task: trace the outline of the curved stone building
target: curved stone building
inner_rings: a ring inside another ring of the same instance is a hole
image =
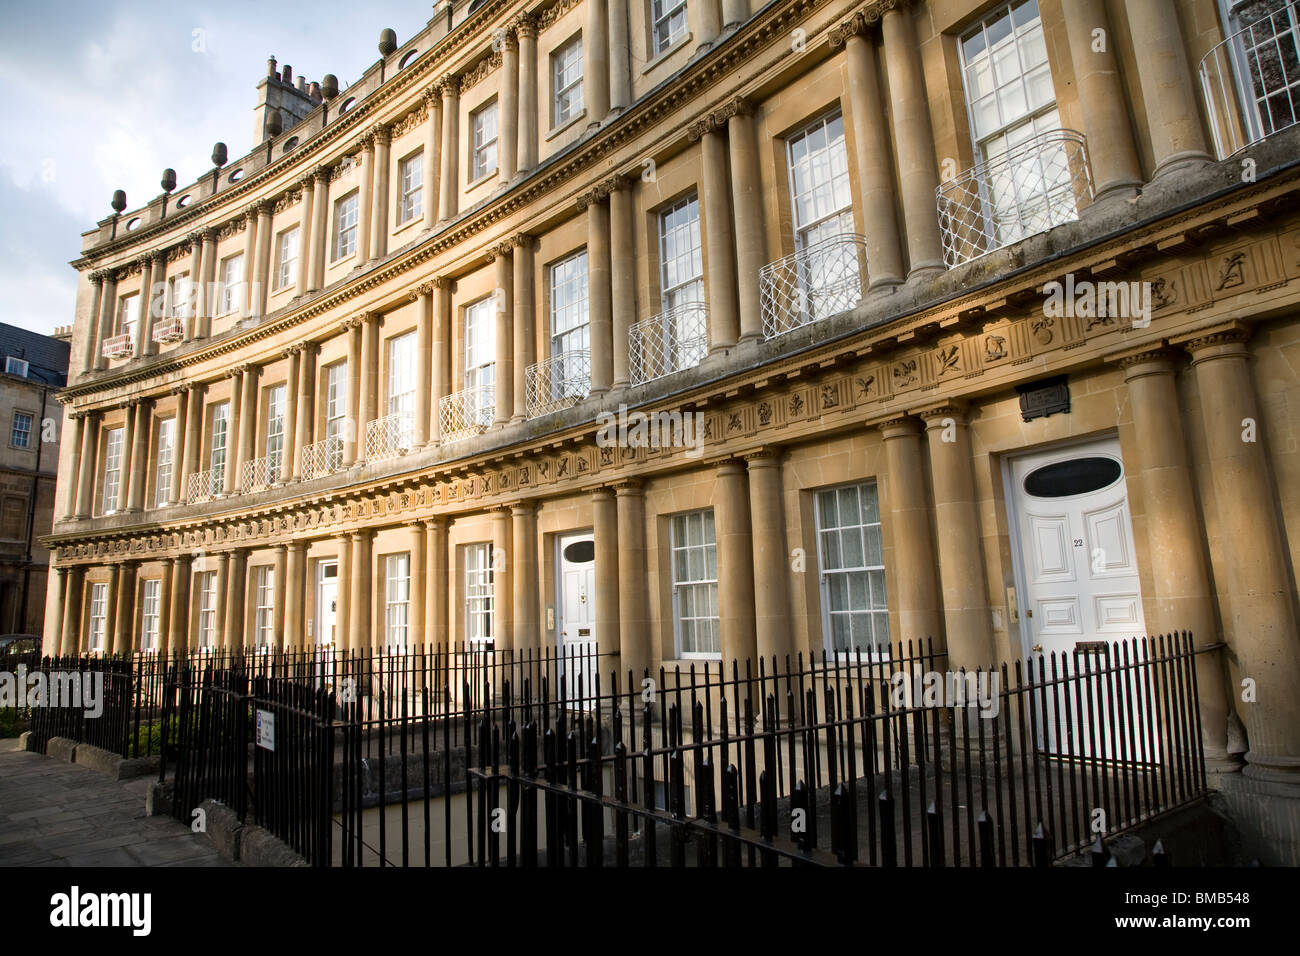
[[[304,83],[273,63],[259,88],[256,148],[133,210],[125,207],[84,235],[55,529],[45,648],[70,653],[222,647],[391,646],[599,647],[624,670],[680,661],[863,650],[933,636],[957,667],[1186,628],[1206,647],[1199,680],[1207,758],[1278,842],[1295,841],[1300,771],[1300,650],[1294,570],[1300,551],[1300,321],[1300,131],[1292,126],[1300,87],[1270,52],[1297,50],[1297,5],[1279,0],[558,0],[479,0],[442,6],[416,37],[381,41],[382,58],[352,85]]]

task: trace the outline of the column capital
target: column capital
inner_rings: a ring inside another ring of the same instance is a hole
[[[292,540],[287,543],[287,548],[290,553],[296,553],[300,554],[305,552],[308,546],[308,542],[304,540]]]
[[[368,542],[373,539],[375,531],[371,528],[357,528],[348,533],[354,543]]]
[[[525,249],[531,249],[535,247],[537,243],[536,237],[524,232],[519,232],[512,235],[509,241],[513,246]]]
[[[1106,361],[1119,366],[1124,370],[1126,381],[1150,374],[1173,374],[1180,354],[1179,350],[1168,347],[1162,344],[1156,344],[1104,357]]]
[[[749,467],[765,467],[779,465],[785,454],[785,449],[779,446],[766,446],[746,453],[742,456]]]
[[[506,51],[516,52],[518,49],[518,39],[516,35],[516,27],[513,23],[507,23],[503,29],[504,33],[503,38],[503,49]]]
[[[165,266],[169,260],[169,254],[168,250],[161,250],[156,250],[150,254],[150,257],[153,261],[155,265]]]
[[[745,461],[740,458],[724,458],[716,463],[716,471],[719,475],[726,474],[744,475],[745,471]]]
[[[435,86],[444,100],[453,99],[458,97],[460,89],[460,77],[452,72],[441,77],[436,81]]]
[[[88,277],[93,284],[101,287],[108,275],[108,270],[92,270],[88,275]]]
[[[640,478],[631,477],[611,482],[611,486],[618,497],[632,496],[640,496],[643,492],[643,483]]]
[[[445,531],[449,523],[447,518],[443,516],[431,516],[420,520],[427,530],[438,531]]]
[[[735,116],[747,115],[753,111],[753,104],[749,99],[741,95],[737,95],[710,113],[708,117],[712,129],[718,129],[727,124],[728,120]]]
[[[614,486],[600,486],[592,489],[591,493],[593,501],[606,501],[613,500],[615,496]]]
[[[927,429],[943,428],[943,422],[947,419],[952,419],[959,424],[965,424],[968,406],[964,400],[958,399],[952,399],[945,402],[922,409],[916,413],[924,422]]]
[[[205,237],[206,230],[199,229],[189,233],[186,238],[193,246],[201,246],[202,243]]]
[[[914,417],[907,415],[898,415],[875,423],[875,427],[881,432],[882,437],[886,440],[919,435],[922,430],[920,423]]]
[[[511,513],[515,516],[524,516],[535,515],[537,508],[537,502],[531,499],[524,499],[514,502],[510,507]]]
[[[151,253],[147,253],[139,256],[134,262],[135,267],[143,270],[150,267],[152,261],[155,257],[155,254]]]
[[[332,165],[325,164],[315,168],[311,174],[311,178],[318,184],[328,184],[332,175]]]
[[[367,140],[378,145],[386,145],[390,142],[392,129],[391,125],[383,122],[375,124],[367,130],[365,136]]]
[[[364,321],[362,314],[343,320],[340,326],[341,330],[346,333],[363,327]]]
[[[850,37],[859,36],[865,37],[880,20],[885,13],[899,6],[899,2],[888,0],[878,0],[858,11],[830,31],[829,38],[831,50],[838,50],[846,44]]]
[[[409,301],[415,301],[424,296],[431,296],[435,288],[435,281],[428,281],[417,286],[408,292],[408,297]]]
[[[520,39],[536,39],[538,33],[537,20],[536,16],[530,13],[521,13],[511,22],[511,26]]]
[[[690,124],[687,128],[687,137],[689,142],[694,143],[700,141],[707,133],[714,132],[716,129],[712,115],[710,114]]]
[[[1205,359],[1237,354],[1243,355],[1247,354],[1246,344],[1251,336],[1251,329],[1240,323],[1235,322],[1212,329],[1204,330],[1172,342],[1191,354],[1194,364]]]

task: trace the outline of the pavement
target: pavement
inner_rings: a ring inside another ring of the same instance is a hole
[[[67,866],[71,867],[152,866],[232,866],[203,834],[195,834],[172,816],[145,816],[145,794],[151,779],[143,778],[119,782],[88,768],[17,749],[17,739],[0,740],[0,866]]]

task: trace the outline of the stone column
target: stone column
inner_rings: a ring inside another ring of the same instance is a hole
[[[363,315],[360,366],[359,398],[357,428],[358,460],[366,459],[365,443],[369,424],[378,417],[379,339],[379,328],[380,316],[374,312]]]
[[[357,240],[354,268],[359,267],[367,261],[371,248],[371,229],[374,203],[375,155],[376,129],[372,127],[360,137],[363,147],[361,154],[360,184],[358,194]]]
[[[168,274],[169,261],[167,252],[160,250],[152,255],[151,286],[149,294],[149,310],[155,321],[165,322],[169,320],[174,309]]]
[[[241,444],[238,439],[238,432],[243,394],[243,380],[247,372],[245,367],[237,367],[229,373],[231,384],[225,443],[225,450],[223,485],[223,494],[228,496],[235,493],[239,451]]]
[[[286,484],[293,480],[299,455],[299,416],[295,414],[295,403],[300,397],[300,385],[303,355],[309,345],[299,343],[285,350],[283,354],[290,360],[286,387],[284,440],[278,480]]]
[[[889,515],[890,541],[893,551],[893,574],[887,581],[891,604],[897,608],[899,627],[894,642],[935,640],[936,645],[943,646],[935,571],[937,566],[926,497],[920,424],[914,418],[900,417],[882,423],[878,426],[884,440],[887,468],[885,491],[882,507]]]
[[[611,291],[611,267],[608,211],[604,201],[607,194],[605,189],[597,187],[579,199],[579,209],[586,212],[588,239],[588,294],[591,373],[590,392],[593,396],[603,394],[611,388],[613,375],[612,358],[613,345]]]
[[[500,506],[491,510],[493,586],[493,627],[494,649],[499,650],[514,650],[513,611],[512,607],[514,592],[512,582],[515,575],[514,563],[517,559],[513,549],[511,516],[511,507]]]
[[[757,669],[757,640],[755,626],[754,558],[748,485],[744,463],[735,459],[725,459],[717,467],[713,500],[716,529],[719,614],[722,633],[722,660],[752,661]]]
[[[387,254],[389,222],[388,214],[390,203],[390,151],[391,127],[381,123],[373,127],[374,145],[374,188],[372,200],[372,220],[369,256],[371,260],[383,259]]]
[[[235,615],[230,611],[232,598],[232,580],[230,574],[230,552],[223,551],[216,555],[217,567],[215,573],[215,595],[216,605],[213,621],[213,647],[229,652],[236,649],[231,640],[231,630],[235,623]],[[201,632],[196,631],[195,640],[196,645],[201,636]],[[196,596],[196,612],[199,601]]]
[[[243,255],[243,267],[244,287],[239,302],[241,319],[253,316],[257,299],[257,276],[259,265],[257,253],[257,231],[259,203],[255,203],[244,213],[245,227],[245,241]]]
[[[765,449],[747,456],[754,570],[755,628],[757,652],[759,656],[770,660],[774,657],[783,664],[792,651],[790,606],[789,601],[790,559],[785,536],[784,495],[779,450]]]
[[[130,458],[130,486],[127,501],[127,510],[131,512],[141,512],[144,506],[152,427],[152,413],[153,401],[149,399],[142,399],[137,402],[134,411],[135,420],[132,446],[129,450]]]
[[[1095,201],[1116,196],[1133,199],[1142,183],[1141,170],[1130,126],[1130,107],[1120,75],[1104,0],[1077,0],[1062,5],[1070,55],[1073,67],[1090,164],[1096,185]],[[1108,40],[1099,50],[1096,46],[1093,35],[1094,30],[1102,30]]]
[[[458,214],[459,180],[458,168],[459,146],[459,77],[448,75],[440,81],[442,100],[442,132],[441,169],[439,177],[440,195],[440,221],[453,220]]]
[[[949,666],[950,670],[984,668],[997,664],[991,627],[987,582],[978,517],[979,504],[976,492],[968,421],[964,405],[953,403],[933,407],[922,412],[927,431],[937,534],[938,563]]]
[[[156,645],[158,659],[165,659],[170,653],[171,642],[170,623],[170,617],[171,595],[173,586],[170,561],[164,561],[160,577],[158,615],[158,629]]]
[[[930,116],[919,54],[909,8],[899,4],[883,13],[882,26],[900,183],[909,261],[908,279],[944,271],[942,244],[935,202],[938,175]]]
[[[215,285],[218,264],[216,255],[218,232],[216,228],[203,229],[202,272],[201,281],[203,289],[196,311],[194,333],[196,337],[208,337],[211,332],[211,318],[219,302],[219,298]]]
[[[877,55],[864,17],[856,16],[831,32],[831,46],[844,45],[855,143],[855,156],[867,250],[867,272],[870,290],[891,289],[903,282],[903,268],[896,211],[897,197],[893,172],[893,156],[884,104],[880,88]]]
[[[441,98],[435,86],[425,91],[423,98],[427,113],[423,158],[422,212],[423,231],[431,231],[437,222],[439,205],[439,171],[441,164],[441,129],[442,123]]]
[[[450,634],[448,624],[448,594],[449,572],[446,519],[437,516],[423,520],[426,557],[425,640],[445,650],[450,648]]]
[[[120,578],[121,564],[113,563],[108,566],[109,579],[107,583],[107,596],[106,603],[103,641],[99,653],[106,655],[113,653],[113,647],[116,640],[117,628],[117,610],[119,602]]]
[[[619,634],[620,674],[631,670],[636,683],[652,663],[647,602],[645,519],[643,492],[639,480],[627,480],[616,484],[619,609]]]
[[[631,56],[627,4],[617,0],[610,3],[608,9],[609,35],[610,108],[613,114],[618,115],[632,104],[631,83]]]
[[[191,557],[183,554],[170,559],[170,571],[171,583],[168,633],[170,652],[174,654],[188,651],[189,645]]]
[[[306,252],[309,260],[307,293],[313,292],[322,288],[324,284],[324,272],[326,257],[326,227],[330,173],[330,167],[322,166],[316,169],[313,176],[312,218],[309,243]]]
[[[244,465],[256,457],[256,439],[258,420],[260,416],[260,385],[261,370],[258,366],[249,365],[246,370],[242,380],[243,390],[239,423],[239,455],[238,462],[241,473]],[[236,485],[242,484],[242,475],[236,472]]]
[[[306,294],[311,286],[311,241],[314,212],[314,191],[315,178],[314,173],[302,177],[297,184],[302,197],[299,206],[300,216],[298,230],[299,249],[296,270],[294,299],[301,298]]]
[[[505,187],[517,172],[519,127],[519,82],[520,78],[518,42],[513,27],[507,27],[503,43],[501,82],[499,90],[499,136],[498,145],[499,187]]]
[[[254,268],[254,283],[250,293],[250,313],[255,319],[265,315],[270,283],[270,262],[272,251],[272,223],[273,203],[267,199],[257,204],[257,213],[256,260]]]
[[[103,272],[103,287],[100,305],[100,312],[97,318],[99,331],[95,339],[93,355],[93,370],[100,371],[107,369],[107,360],[103,355],[102,347],[105,340],[112,336],[117,305],[117,271],[110,269]]]
[[[68,446],[71,450],[65,485],[62,489],[62,500],[60,504],[60,516],[65,519],[72,519],[77,515],[78,488],[80,480],[81,462],[83,450],[86,414],[68,409],[67,419],[72,425],[72,434]]]
[[[687,6],[688,27],[696,42],[696,55],[712,47],[721,31],[721,16],[718,0],[696,0]]]
[[[535,362],[535,300],[533,280],[533,250],[537,241],[528,234],[518,233],[510,239],[513,245],[513,303],[514,307],[513,328],[513,407],[510,421],[517,423],[527,418],[527,368]]]
[[[101,413],[92,411],[85,413],[85,424],[83,430],[83,446],[80,461],[80,472],[77,482],[77,501],[75,518],[88,519],[92,515],[95,479],[101,426]]]
[[[583,33],[583,68],[584,100],[588,121],[588,128],[599,126],[609,112],[610,106],[608,12],[608,0],[588,0],[585,5],[586,16]]]
[[[428,640],[426,634],[427,554],[423,521],[414,521],[406,525],[410,538],[409,556],[410,564],[408,631],[408,646],[413,647],[424,645]]]
[[[443,277],[434,277],[432,283],[436,291],[433,296],[434,312],[434,328],[431,360],[433,369],[431,374],[433,394],[432,401],[430,446],[441,443],[441,401],[450,394],[451,376],[451,329],[452,325],[451,280]]]
[[[132,499],[132,480],[134,476],[134,455],[137,415],[140,399],[133,398],[120,403],[119,407],[125,409],[125,416],[119,473],[119,486],[117,492],[117,499],[113,504],[113,510],[117,512],[128,512]],[[105,500],[103,504],[106,513],[109,509],[109,502]]]
[[[59,655],[62,636],[64,607],[66,599],[68,571],[68,566],[52,566],[50,577],[50,592],[47,604],[49,610],[44,622],[41,643],[38,649],[42,656],[54,657]]]
[[[432,282],[426,282],[409,293],[409,300],[418,302],[416,358],[416,394],[414,432],[415,448],[422,448],[429,444],[431,433],[431,419],[436,410],[433,400],[433,391],[431,379],[431,367],[434,319],[432,302],[434,287]]]
[[[722,18],[724,29],[731,29],[739,25],[748,19],[750,15],[749,0],[722,0]]]
[[[288,646],[285,629],[286,605],[289,600],[287,570],[287,547],[282,543],[273,548],[273,583],[274,605],[272,620],[272,647],[284,649]],[[295,622],[301,622],[301,608]]]
[[[362,317],[355,317],[343,323],[343,328],[348,336],[347,375],[347,417],[343,434],[343,456],[342,463],[345,468],[351,468],[358,460],[358,443],[361,431],[358,421],[361,396],[361,385],[363,322]]]
[[[135,357],[150,355],[155,351],[152,335],[154,327],[154,315],[151,306],[152,256],[141,256],[138,261],[141,271],[141,289],[137,302],[140,312],[133,352]]]
[[[113,642],[108,651],[113,654],[130,654],[135,647],[134,632],[137,591],[138,561],[126,561],[121,563],[117,579],[115,587],[118,592],[116,611],[116,618],[113,630]]]
[[[538,134],[538,107],[537,100],[538,78],[537,28],[534,16],[522,13],[515,21],[519,47],[520,68],[519,79],[519,130],[517,172],[529,172],[537,164]]]
[[[635,212],[632,185],[626,177],[616,175],[611,182],[609,205],[611,264],[612,358],[612,388],[624,388],[630,384],[629,338],[631,325],[637,321],[635,247],[634,242]],[[611,9],[620,8],[621,4],[615,3]]]
[[[618,653],[621,646],[620,626],[621,618],[619,576],[618,516],[615,493],[612,488],[597,488],[592,493],[593,533],[595,553],[595,620],[598,649],[600,653]],[[626,665],[620,661],[620,678],[626,674]]]
[[[246,633],[247,609],[248,562],[249,552],[248,548],[237,548],[230,553],[230,573],[227,595],[227,632],[231,639],[226,645],[228,650],[237,651],[249,644]]]
[[[98,356],[100,351],[99,332],[105,281],[107,273],[96,269],[88,275],[92,285],[92,299],[83,346],[81,374],[85,375],[98,368]]]
[[[175,506],[181,502],[184,492],[186,473],[186,448],[188,431],[189,401],[189,389],[185,387],[178,387],[171,390],[176,399],[176,409],[173,432],[172,465],[166,501],[168,506]]]
[[[513,523],[514,562],[511,569],[513,616],[513,645],[517,651],[539,652],[543,645],[539,629],[537,572],[537,532],[536,505],[530,501],[515,503],[512,509]]]
[[[1136,60],[1155,165],[1153,180],[1175,170],[1210,162],[1201,122],[1197,96],[1187,58],[1177,10],[1173,0],[1132,0],[1124,5],[1131,34],[1141,47]]]
[[[315,342],[306,342],[301,344],[295,431],[297,436],[296,449],[291,466],[291,479],[296,481],[302,478],[302,450],[314,443],[315,409],[315,399],[318,370],[319,345]]]
[[[186,498],[188,477],[201,471],[202,433],[205,422],[205,413],[206,409],[204,400],[206,388],[203,384],[199,383],[190,386],[190,396],[187,402],[186,431],[184,438],[184,476],[180,494],[182,500]]]
[[[371,609],[371,600],[373,573],[372,551],[373,533],[372,529],[360,529],[352,533],[351,591],[350,600],[349,647],[354,650],[368,648],[374,645]]]
[[[64,594],[64,607],[62,617],[62,627],[60,643],[58,651],[59,656],[70,656],[79,653],[84,602],[85,568],[79,565],[75,565],[68,569],[68,579]]]
[[[338,549],[338,577],[336,615],[336,637],[335,646],[337,651],[350,651],[353,647],[350,625],[351,621],[352,563],[351,535],[345,532],[336,537]]]
[[[723,111],[727,117],[728,145],[737,273],[739,341],[762,339],[762,323],[758,276],[766,260],[763,217],[763,195],[760,181],[759,164],[751,103],[738,96]]]
[[[495,409],[493,427],[501,427],[509,422],[514,409],[514,382],[513,281],[512,248],[511,242],[503,242],[488,252],[488,260],[494,264],[494,277],[495,345],[494,368]]]
[[[287,548],[287,563],[285,575],[286,585],[286,593],[284,603],[283,642],[281,646],[287,649],[303,647],[306,643],[305,603],[306,585],[306,541],[291,541]]]
[[[1133,420],[1135,456],[1127,454],[1129,474],[1140,474],[1147,543],[1147,568],[1151,575],[1152,594],[1143,598],[1145,615],[1153,632],[1190,631],[1198,647],[1218,643],[1221,637],[1215,617],[1210,577],[1187,449],[1175,378],[1175,352],[1155,349],[1121,357]],[[1208,772],[1232,772],[1240,765],[1227,754],[1228,693],[1219,656],[1207,654],[1196,659],[1204,754]]]
[[[729,194],[727,143],[711,117],[692,125],[688,131],[688,139],[701,141],[702,159],[702,197],[704,236],[705,278],[709,309],[710,353],[732,347],[736,344],[739,334],[733,253],[735,246],[728,198]]]
[[[1295,784],[1300,781],[1300,697],[1294,690],[1300,683],[1300,648],[1293,611],[1294,594],[1288,575],[1288,555],[1276,509],[1277,493],[1266,454],[1259,440],[1264,439],[1246,342],[1248,331],[1235,325],[1187,341],[1202,411],[1206,448],[1219,518],[1222,578],[1215,580],[1219,594],[1227,597],[1231,608],[1220,605],[1224,622],[1231,622],[1228,642],[1242,678],[1254,681],[1255,701],[1237,707],[1247,730],[1250,745],[1243,774],[1251,778]]]
[[[198,328],[199,314],[206,309],[203,280],[204,231],[197,231],[186,237],[191,244],[191,254],[189,278],[189,285],[186,295],[185,319],[183,327],[183,339],[188,340],[195,337]],[[148,354],[153,354],[158,350],[151,340],[147,344]]]

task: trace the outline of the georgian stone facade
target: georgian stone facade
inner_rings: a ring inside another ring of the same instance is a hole
[[[1294,569],[1300,550],[1300,460],[1290,406],[1300,401],[1298,130],[1280,130],[1216,161],[1222,117],[1202,101],[1197,66],[1236,23],[1212,0],[987,4],[964,0],[687,1],[678,21],[672,3],[490,1],[432,24],[303,120],[175,195],[107,220],[85,235],[62,456],[46,646],[51,651],[156,649],[468,642],[489,633],[497,648],[555,647],[573,614],[561,542],[587,531],[593,540],[588,634],[623,672],[691,659],[805,653],[935,637],[956,667],[1029,656],[1045,642],[1191,629],[1201,645],[1226,644],[1198,670],[1207,758],[1270,838],[1294,844],[1300,758],[1300,659]],[[1011,473],[1025,456],[1068,457],[1073,445],[1122,464],[1121,498],[1057,542],[1071,575],[1092,564],[1092,587],[1060,597],[1032,548],[1041,516]],[[693,422],[698,443],[673,447],[601,441],[601,424],[621,408]],[[982,55],[1008,40],[1019,46],[1025,104],[982,117]],[[1067,281],[1145,289],[1149,310],[1049,309],[1044,289]],[[153,302],[123,337],[122,300],[135,293]],[[574,43],[581,47],[581,110],[559,95],[571,86]],[[848,534],[879,549],[854,565],[837,549]],[[1037,183],[1052,228],[1025,228]],[[712,533],[696,542],[679,517],[700,514]],[[854,488],[851,522],[825,492]],[[1021,226],[989,225],[1010,204]],[[687,567],[690,548],[704,549],[704,572]],[[1031,143],[999,151],[1035,122]],[[197,297],[167,279],[199,277]],[[1040,386],[1057,404],[1036,410]]]

